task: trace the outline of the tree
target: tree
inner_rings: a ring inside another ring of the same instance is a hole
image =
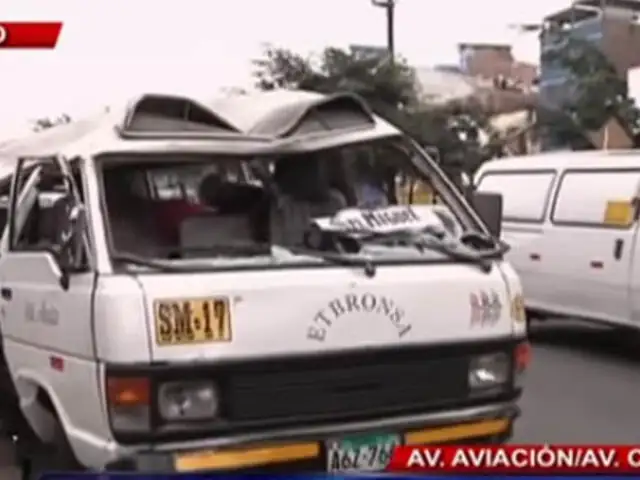
[[[576,37],[569,32],[556,32],[560,47],[546,51],[543,55],[543,61],[551,67],[567,72],[570,81],[566,84],[566,98],[557,111],[542,107],[540,116],[555,136],[574,146],[584,141],[584,131],[592,131],[600,129],[612,116],[616,116],[631,133],[635,134],[640,128],[640,113],[629,95],[627,82],[618,72],[603,52],[591,41]]]
[[[444,169],[460,186],[460,172],[471,174],[476,170],[485,154],[478,149],[477,140],[478,121],[483,117],[477,113],[477,104],[470,108],[458,106],[434,109],[421,104],[418,94],[415,72],[403,59],[372,55],[352,49],[348,50],[331,47],[327,48],[316,58],[306,58],[288,49],[267,47],[262,58],[254,61],[257,87],[263,90],[282,88],[292,88],[313,91],[326,94],[347,91],[360,95],[371,107],[375,113],[398,126],[423,145],[438,148]],[[475,139],[466,138],[460,134],[463,129],[475,131]],[[466,122],[465,128],[460,129],[460,122]]]
[[[255,60],[257,84],[259,88],[266,90],[277,88],[291,88],[314,91],[327,94],[343,91],[349,91],[358,94],[365,99],[376,113],[390,119],[398,120],[401,112],[414,106],[416,102],[415,78],[414,71],[402,60],[363,54],[355,50],[346,50],[330,47],[326,48],[315,62],[287,49],[267,47],[263,59]]]

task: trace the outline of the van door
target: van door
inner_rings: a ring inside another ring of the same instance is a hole
[[[21,159],[18,163],[11,190],[8,225],[2,239],[4,253],[0,259],[0,318],[4,351],[20,396],[23,412],[37,432],[38,424],[34,420],[39,413],[35,392],[36,385],[42,385],[58,405],[71,406],[78,411],[74,417],[82,416],[83,402],[78,400],[78,385],[88,385],[97,382],[91,320],[93,287],[95,275],[89,265],[88,235],[76,236],[69,242],[69,212],[81,204],[80,192],[67,163],[59,157],[26,161]]]
[[[542,245],[548,225],[546,221],[551,193],[557,174],[553,169],[523,170],[493,171],[483,172],[477,181],[477,190],[481,192],[500,193],[503,198],[503,214],[502,237],[511,248],[507,257],[519,274],[523,287],[528,308],[540,308],[544,305],[548,281],[548,265],[541,256]]]
[[[551,216],[552,228],[546,233],[544,257],[554,269],[553,278],[547,287],[554,297],[556,310],[567,314],[625,324],[631,322],[630,285],[632,260],[636,254],[635,249],[637,230],[631,205],[640,184],[640,170],[603,169],[567,170],[561,178]]]

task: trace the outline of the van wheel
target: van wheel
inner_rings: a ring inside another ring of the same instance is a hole
[[[44,473],[51,472],[72,472],[83,471],[84,469],[76,459],[62,427],[59,422],[56,425],[54,439],[51,444],[44,444],[41,442],[37,442],[28,449],[22,457],[22,466],[23,473],[22,478],[25,480],[37,480],[42,478]]]

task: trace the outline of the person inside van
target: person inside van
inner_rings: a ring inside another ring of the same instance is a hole
[[[373,164],[373,159],[369,157],[368,152],[357,152],[355,162],[355,171],[356,183],[355,187],[358,207],[365,209],[374,209],[383,207],[388,205],[389,201],[385,186],[385,180],[379,169]]]
[[[272,243],[283,245],[296,245],[302,243],[310,222],[314,218],[332,216],[341,209],[347,207],[347,201],[344,195],[336,189],[332,187],[328,170],[322,159],[317,156],[301,155],[293,155],[276,160],[273,178],[278,196],[270,210],[270,231]]]

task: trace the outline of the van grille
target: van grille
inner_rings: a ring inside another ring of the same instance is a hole
[[[386,414],[422,412],[452,403],[469,401],[468,369],[472,346],[440,352],[425,348],[362,354],[347,354],[247,365],[226,372],[223,388],[224,398],[224,419],[235,424],[276,424],[348,419],[363,418]],[[501,350],[506,350],[507,346],[503,344]]]

